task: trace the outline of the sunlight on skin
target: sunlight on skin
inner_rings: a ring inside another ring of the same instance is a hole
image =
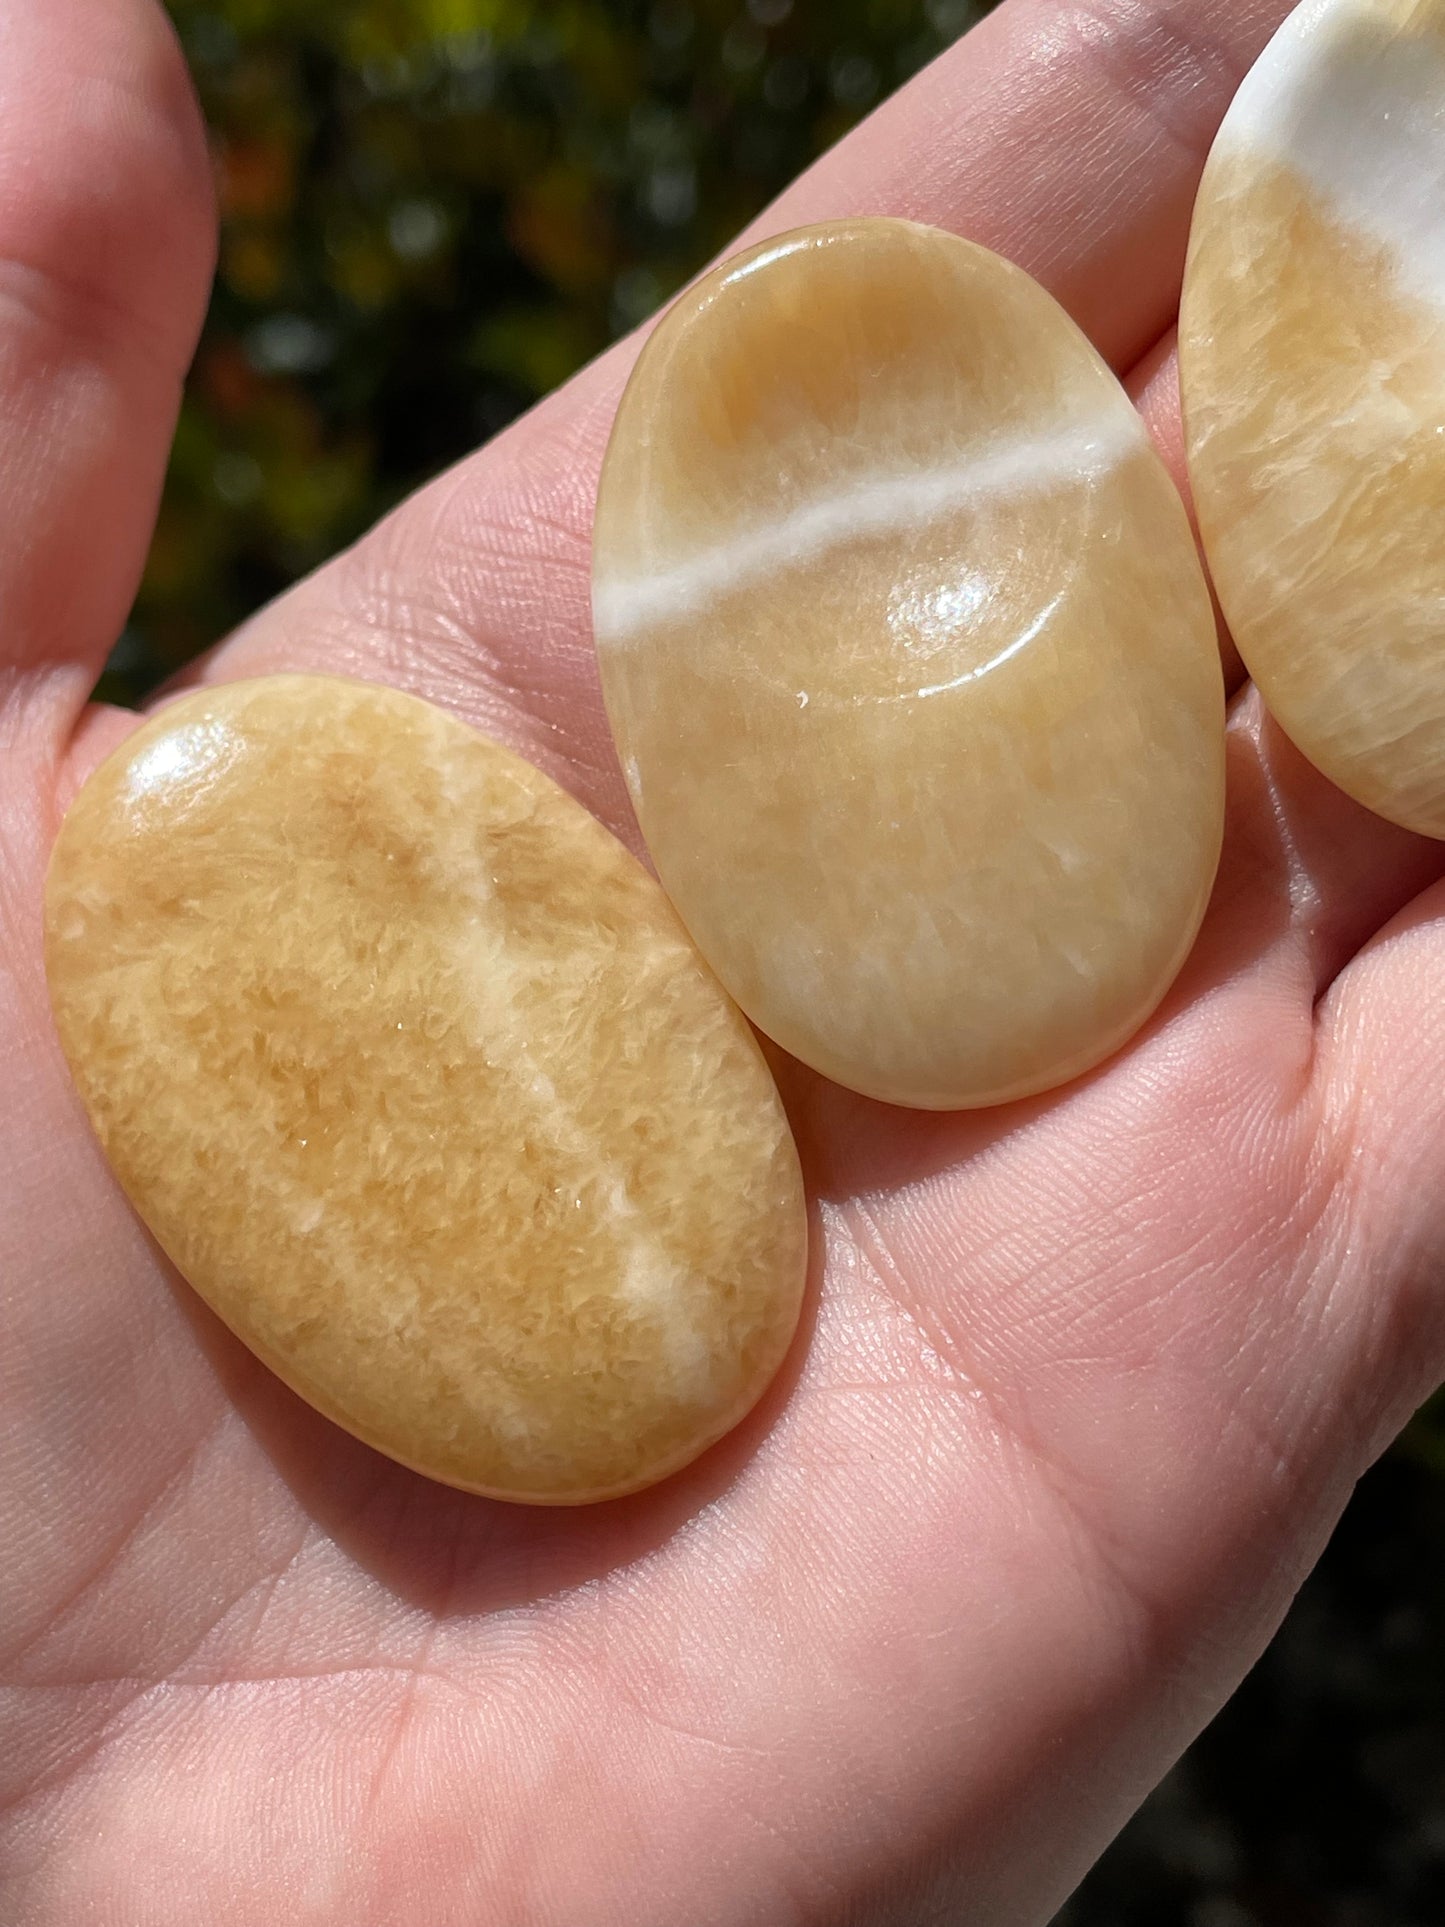
[[[534,1516],[425,1486],[300,1408],[172,1284],[102,1167],[52,1041],[39,965],[40,880],[59,808],[128,719],[80,707],[132,594],[213,244],[205,170],[174,54],[147,0],[0,0],[0,257],[19,298],[0,305],[0,588],[7,614],[0,685],[0,1093],[0,1316],[1,1915],[16,1927],[64,1927],[99,1914],[161,1922],[669,1927],[795,1920],[1041,1922],[1259,1651],[1361,1470],[1439,1372],[1445,950],[1440,851],[1368,818],[1311,773],[1243,695],[1234,718],[1227,855],[1209,922],[1168,1005],[1126,1056],[1058,1096],[975,1117],[903,1116],[781,1067],[816,1196],[820,1278],[808,1341],[759,1417],[678,1481],[589,1515]],[[1013,0],[793,189],[771,224],[885,210],[963,230],[1037,272],[1125,371],[1162,448],[1177,453],[1169,331],[1191,193],[1213,125],[1281,9],[1267,0],[1146,0]],[[586,610],[591,488],[632,344],[620,348],[209,659],[209,677],[326,666],[414,688],[523,750],[626,833],[630,820],[598,705]]]

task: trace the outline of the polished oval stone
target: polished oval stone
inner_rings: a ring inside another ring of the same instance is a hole
[[[595,538],[594,617],[605,697],[637,813],[662,881],[721,980],[765,1033],[838,1082],[882,1099],[931,1109],[983,1105],[1056,1086],[1113,1052],[1152,1012],[1192,944],[1216,867],[1222,827],[1223,695],[1211,606],[1182,505],[1120,385],[1061,309],[1026,275],[975,245],[899,220],[863,219],[787,234],[727,263],[680,299],[647,344],[622,402],[603,472]]]
[[[588,813],[541,774],[431,706],[384,688],[299,675],[210,688],[167,707],[92,775],[64,822],[47,880],[47,964],[58,1033],[91,1119],[122,1186],[166,1253],[228,1326],[303,1397],[362,1439],[436,1479],[503,1498],[559,1503],[602,1499],[651,1483],[694,1457],[750,1409],[783,1358],[799,1317],[807,1226],[797,1158],[773,1083],[746,1023],[703,966],[653,879]]]
[[[1190,471],[1211,572],[1241,655],[1278,722],[1310,759],[1338,785],[1386,818],[1441,838],[1445,828],[1445,364],[1445,0],[1311,0],[1291,16],[1242,85],[1207,164],[1194,219],[1181,321],[1180,356]]]

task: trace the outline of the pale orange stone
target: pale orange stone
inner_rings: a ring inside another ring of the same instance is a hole
[[[1216,868],[1222,830],[1223,694],[1211,606],[1182,504],[1118,382],[1062,310],[1029,277],[973,244],[897,220],[859,220],[793,233],[731,261],[684,296],[650,339],[623,400],[604,469],[595,538],[594,613],[604,692],[638,816],[663,883],[722,981],[765,1033],[838,1082],[894,1102],[938,1108],[989,1104],[1061,1084],[1116,1050],[1154,1010],[1192,944]]]
[[[1212,574],[1240,652],[1274,716],[1306,755],[1338,785],[1384,817],[1439,838],[1445,828],[1445,268],[1445,0],[1312,0],[1292,15],[1246,80],[1221,129],[1198,196],[1181,318],[1180,357],[1191,477]]]
[[[47,881],[47,963],[57,1026],[78,1087],[119,1181],[167,1254],[229,1327],[308,1401],[364,1440],[438,1480],[502,1498],[566,1504],[606,1498],[649,1484],[692,1459],[748,1412],[785,1356],[800,1310],[807,1232],[798,1161],[775,1088],[749,1028],[698,959],[657,885],[599,824],[546,777],[430,706],[389,690],[326,678],[282,677],[209,689],[181,700],[143,728],[89,780],[64,822]]]

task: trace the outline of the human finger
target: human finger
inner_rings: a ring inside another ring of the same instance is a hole
[[[0,0],[0,461],[0,605],[5,609],[0,668],[20,673],[11,695],[52,694],[57,729],[67,735],[127,615],[143,565],[185,373],[204,312],[215,243],[211,179],[204,132],[175,35],[153,0]],[[28,742],[34,748],[40,727],[31,708]]]
[[[1206,149],[1238,79],[1284,9],[1281,0],[1229,0],[1204,19],[1186,0],[1121,0],[1104,10],[1048,0],[1010,0],[821,161],[745,236],[862,209],[911,216],[983,241],[1028,267],[1067,305],[1120,367],[1167,327],[1177,294],[1190,203]],[[222,678],[288,668],[326,669],[389,681],[441,702],[539,762],[625,835],[636,836],[598,696],[588,600],[589,545],[596,476],[621,387],[638,347],[624,342],[491,445],[414,498],[362,543],[250,623],[197,673]]]

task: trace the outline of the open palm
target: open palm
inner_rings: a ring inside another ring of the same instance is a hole
[[[1360,1473],[1445,1361],[1445,893],[1445,852],[1370,820],[1306,768],[1241,691],[1232,712],[1230,825],[1216,899],[1188,971],[1149,1032],[1100,1074],[1049,1099],[962,1119],[891,1112],[780,1065],[816,1204],[817,1292],[797,1360],[745,1431],[657,1492],[581,1513],[532,1513],[433,1488],[335,1431],[280,1388],[178,1286],[110,1180],[67,1080],[46,1012],[38,908],[50,839],[77,782],[134,722],[86,702],[135,585],[213,248],[205,153],[179,58],[153,0],[0,1],[0,1330],[0,1918],[16,1927],[314,1922],[323,1927],[725,1927],[800,1922],[1040,1922],[1257,1655]],[[1192,187],[1230,90],[1282,10],[1275,0],[1012,0],[796,186],[766,224],[883,211],[949,226],[1010,254],[1051,286],[1131,383],[1171,460],[1178,441],[1170,335]],[[596,691],[585,594],[593,479],[631,347],[622,347],[211,656],[205,678],[324,668],[409,687],[521,749],[635,842]]]

